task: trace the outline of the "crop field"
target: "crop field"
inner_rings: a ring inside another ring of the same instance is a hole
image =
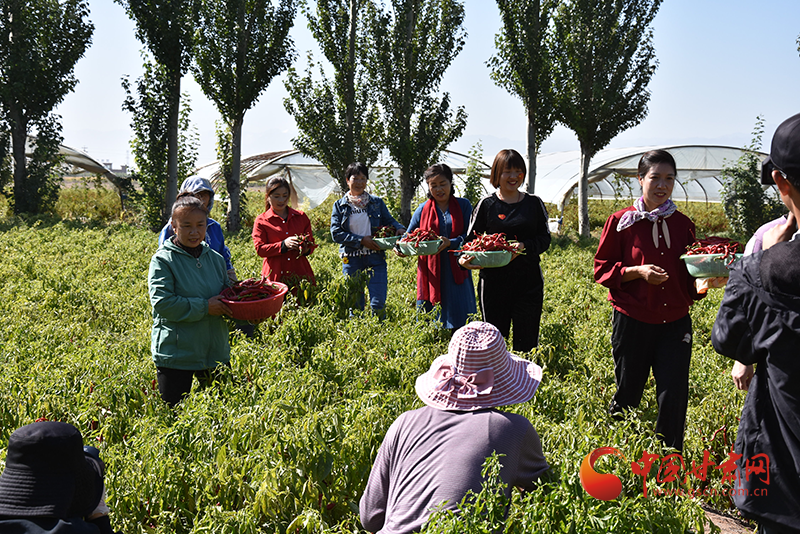
[[[348,310],[357,280],[344,280],[336,248],[326,235],[324,211],[311,214],[320,246],[310,259],[319,284],[298,300],[290,298],[279,315],[259,325],[254,340],[232,333],[232,364],[220,383],[192,394],[173,412],[159,399],[150,352],[151,313],[146,283],[149,260],[156,248],[156,236],[148,230],[121,223],[15,221],[0,225],[0,447],[15,428],[41,418],[72,423],[100,450],[107,466],[108,502],[114,527],[126,533],[149,533],[362,532],[356,509],[376,452],[389,425],[401,412],[421,406],[412,384],[436,356],[446,352],[450,333],[415,308],[415,259],[389,257],[389,295],[386,320]],[[725,490],[721,470],[710,468],[707,480],[659,481],[657,462],[644,480],[630,466],[646,452],[667,456],[652,433],[656,414],[655,389],[651,381],[639,410],[622,422],[613,423],[605,413],[614,389],[610,342],[611,312],[605,290],[592,281],[592,259],[596,242],[578,243],[559,237],[543,257],[545,300],[539,349],[526,355],[544,367],[544,379],[533,401],[505,408],[527,416],[538,430],[552,471],[536,490],[523,495],[515,490],[505,522],[506,532],[585,533],[627,532],[703,532],[703,503],[722,511],[731,507],[727,496],[654,495],[653,488]],[[714,290],[692,309],[694,336],[685,450],[686,471],[708,451],[716,466],[724,461],[733,442],[744,394],[735,390],[729,376],[731,363],[711,348],[710,333],[723,290]],[[445,513],[430,522],[429,532],[492,532],[503,504],[491,480],[456,523]],[[600,501],[585,493],[577,476],[582,459],[593,450],[605,446],[615,447],[626,457],[606,456],[597,463],[598,470],[616,474],[623,482],[623,494],[614,501]],[[247,231],[227,238],[240,279],[259,274],[261,265]]]

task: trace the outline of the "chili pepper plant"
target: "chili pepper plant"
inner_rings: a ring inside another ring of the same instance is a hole
[[[260,324],[252,340],[231,329],[231,363],[214,386],[193,390],[177,408],[169,409],[159,396],[150,351],[152,316],[147,287],[148,264],[157,246],[153,232],[124,224],[91,225],[74,222],[35,224],[14,221],[0,228],[0,437],[0,464],[12,430],[41,418],[69,422],[81,430],[85,443],[97,446],[106,464],[107,501],[115,529],[134,534],[230,533],[361,533],[357,506],[377,451],[389,426],[402,412],[423,406],[414,391],[414,382],[447,347],[451,335],[431,314],[419,313],[415,306],[415,263],[388,258],[389,296],[384,320],[354,309],[352,296],[366,284],[366,277],[344,278],[336,246],[319,230],[317,252],[309,257],[317,282],[313,302],[300,302],[290,295],[280,313]],[[538,431],[551,472],[535,491],[522,495],[513,491],[505,522],[510,532],[682,532],[703,522],[701,500],[687,497],[641,497],[641,478],[632,476],[629,464],[645,450],[664,455],[653,433],[657,408],[655,388],[648,385],[639,408],[618,424],[608,419],[606,409],[615,388],[610,350],[611,312],[605,289],[592,282],[593,246],[558,238],[542,257],[545,297],[539,348],[523,356],[544,366],[544,379],[532,402],[502,408],[528,417]],[[694,342],[684,458],[700,461],[707,447],[715,455],[725,455],[735,434],[744,395],[731,387],[729,361],[715,354],[708,338],[723,290],[713,290],[692,308]],[[618,501],[598,501],[584,493],[577,476],[581,460],[594,449],[603,446],[619,447],[629,461],[611,459],[599,467],[622,478],[624,492]],[[253,252],[249,234],[225,236],[237,271],[244,278],[259,274],[262,261]],[[449,532],[463,532],[468,521],[478,521],[478,509],[467,508]],[[486,491],[496,496],[500,481],[489,475]],[[722,497],[704,501],[721,510],[731,505]],[[707,485],[720,487],[720,473],[712,473]]]

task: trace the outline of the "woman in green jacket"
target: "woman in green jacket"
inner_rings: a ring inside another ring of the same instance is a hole
[[[204,242],[208,212],[203,203],[193,195],[180,196],[173,205],[172,214],[173,237],[165,241],[151,259],[148,278],[150,299],[153,310],[153,323],[151,350],[156,367],[159,390],[164,401],[173,408],[191,390],[193,376],[197,376],[202,388],[213,380],[215,367],[229,363],[230,353],[227,325],[221,315],[230,315],[230,310],[220,299],[220,293],[228,283],[226,263],[222,256]]]

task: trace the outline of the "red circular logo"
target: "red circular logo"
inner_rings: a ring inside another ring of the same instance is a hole
[[[596,472],[594,468],[595,462],[602,456],[608,454],[613,454],[625,459],[624,455],[618,450],[612,447],[601,447],[588,454],[584,459],[580,468],[579,475],[582,485],[588,494],[600,500],[610,501],[616,498],[622,493],[622,484],[620,479],[615,475]]]

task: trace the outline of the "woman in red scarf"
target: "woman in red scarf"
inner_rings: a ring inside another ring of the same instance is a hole
[[[409,224],[408,233],[418,228],[432,231],[444,238],[436,255],[418,257],[417,288],[417,306],[428,312],[438,303],[441,307],[440,319],[446,329],[456,329],[465,325],[469,314],[476,314],[476,300],[472,278],[469,271],[459,266],[456,256],[447,250],[459,250],[464,241],[472,212],[472,205],[467,199],[455,197],[452,184],[453,176],[451,168],[444,164],[435,164],[427,169],[423,176],[429,188],[428,200],[416,209]]]

